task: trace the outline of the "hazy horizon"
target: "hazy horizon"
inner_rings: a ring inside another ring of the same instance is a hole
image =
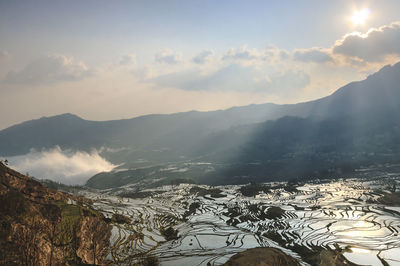
[[[179,113],[192,112],[210,112],[227,110],[232,108],[239,107],[244,107],[252,105],[274,104],[277,105],[286,105],[303,103],[317,100],[323,98],[332,94],[342,87],[339,87],[332,92],[324,96],[318,97],[314,99],[305,100],[305,101],[294,102],[282,103],[268,102],[252,103],[240,105],[235,105],[224,107],[225,108],[209,109],[204,110],[198,109],[190,109],[175,112],[171,111],[171,112],[147,113],[139,114],[131,116],[128,115],[123,117],[118,117],[107,119],[90,119],[81,114],[69,112],[58,113],[54,113],[35,117],[30,118],[32,119],[18,121],[9,125],[4,127],[0,127],[0,131],[7,128],[27,121],[41,119],[41,118],[57,116],[69,114],[77,116],[85,120],[92,121],[97,121],[102,122],[115,120],[119,120],[130,119],[150,115],[166,115]],[[356,82],[360,80],[349,81],[352,82]]]

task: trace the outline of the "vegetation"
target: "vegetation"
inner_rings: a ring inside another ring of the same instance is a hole
[[[257,195],[261,192],[266,193],[270,192],[270,187],[266,186],[267,185],[253,183],[248,185],[240,187],[239,191],[241,192],[243,196],[252,197],[256,196]]]
[[[56,190],[58,190],[71,193],[74,193],[78,191],[83,189],[83,187],[78,185],[66,185],[59,182],[57,182],[50,180],[38,180],[47,187]]]
[[[263,248],[255,248],[244,251],[236,254],[229,259],[224,265],[227,266],[248,266],[252,265],[273,266],[277,265],[284,266],[300,266],[299,262],[295,259],[287,255],[279,249],[275,248]]]
[[[201,206],[199,202],[194,202],[190,204],[188,210],[186,211],[185,212],[183,216],[185,220],[188,216],[195,214],[196,210]]]
[[[145,256],[145,257],[140,259],[138,265],[139,266],[159,266],[160,264],[158,258],[154,256]]]
[[[43,186],[38,182],[14,171],[1,164],[0,169],[0,199],[2,203],[0,207],[0,253],[0,265],[81,265],[87,263],[98,263],[103,262],[108,248],[110,229],[102,220],[102,215],[86,206],[87,200],[55,191]]]
[[[130,218],[123,215],[117,213],[113,213],[111,220],[111,222],[119,224],[127,224],[131,223],[131,219]]]
[[[212,198],[217,198],[226,197],[226,195],[222,194],[222,190],[217,188],[208,188],[210,189],[195,186],[191,188],[189,192],[192,194],[197,194],[197,196],[203,196],[203,197],[208,195]]]
[[[173,240],[178,239],[178,230],[175,230],[173,227],[169,226],[169,227],[161,229],[160,231],[163,236],[164,236],[167,241],[169,241]]]
[[[400,206],[400,192],[394,192],[390,193],[386,193],[381,197],[378,200],[379,203],[389,206]]]
[[[123,192],[118,194],[118,196],[127,198],[140,199],[150,197],[154,195],[154,192],[140,191],[131,191],[127,192]]]
[[[265,212],[265,217],[268,219],[278,219],[282,217],[284,215],[285,211],[280,208],[281,207],[272,206],[268,208],[266,214]]]

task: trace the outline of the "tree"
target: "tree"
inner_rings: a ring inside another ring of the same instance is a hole
[[[49,266],[53,265],[53,260],[54,248],[56,244],[56,235],[57,225],[60,219],[61,215],[61,210],[56,206],[51,204],[47,204],[43,210],[43,212],[44,216],[48,218],[49,222],[49,226],[46,231],[44,236],[45,240],[49,242],[50,244],[50,251]]]
[[[42,231],[42,227],[40,222],[40,218],[37,216],[33,216],[26,219],[24,223],[19,226],[15,235],[14,236],[14,240],[18,245],[20,249],[20,263],[23,265],[38,265],[39,261],[40,254],[39,243],[40,235]]]

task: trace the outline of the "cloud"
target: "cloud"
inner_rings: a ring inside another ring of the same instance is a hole
[[[177,64],[181,62],[182,62],[182,55],[181,53],[177,53],[167,49],[168,50],[165,50],[156,54],[155,57],[155,61],[159,63],[173,64]]]
[[[62,55],[49,55],[47,56],[43,56],[33,61],[27,65],[21,70],[8,72],[3,81],[4,83],[15,84],[26,84],[30,85],[39,84],[46,84],[64,81],[74,81],[81,80],[91,75],[91,72],[84,63],[73,58]]]
[[[4,59],[10,56],[10,55],[7,51],[3,50],[0,50],[0,60],[3,59]]]
[[[279,64],[289,59],[289,53],[285,50],[271,45],[263,50],[259,50],[255,48],[248,48],[247,46],[243,46],[239,48],[235,49],[236,48],[230,48],[220,57],[222,62],[227,62],[239,64],[248,66],[249,65],[264,65]]]
[[[314,47],[315,48],[305,49],[301,49],[295,50],[293,54],[293,58],[295,61],[306,62],[325,63],[333,60],[328,50]]]
[[[125,66],[132,65],[136,65],[136,55],[134,54],[129,54],[131,55],[126,55],[122,56],[121,60],[120,60],[119,64]]]
[[[229,64],[212,73],[203,74],[197,69],[169,74],[160,76],[151,80],[160,87],[167,87],[190,91],[235,91],[259,93],[262,92],[271,92],[279,94],[290,89],[297,89],[302,88],[308,85],[310,81],[309,76],[303,72],[291,70],[281,73],[266,73],[264,69],[257,68],[253,66],[244,66],[237,64]]]
[[[213,50],[203,50],[203,51],[199,53],[199,54],[192,58],[192,61],[197,64],[203,64],[209,61],[214,55],[215,54]]]
[[[281,60],[285,60],[289,59],[290,55],[289,57],[289,52],[288,52],[284,50],[280,50],[278,54],[279,59]]]
[[[100,156],[96,150],[90,153],[77,151],[77,152],[62,150],[58,147],[56,148],[40,152],[36,151],[32,151],[25,155],[12,157],[8,159],[12,167],[23,173],[28,173],[30,175],[40,179],[48,179],[66,184],[84,184],[92,175],[105,171],[111,171],[115,166]]]
[[[338,54],[353,57],[372,62],[376,62],[383,61],[386,56],[395,54],[396,55],[400,55],[400,22],[395,22],[388,26],[386,25],[376,29],[370,29],[366,34],[356,33],[348,34],[341,40],[337,41],[334,45],[332,50],[334,54]]]
[[[266,54],[260,52],[256,49],[255,48],[251,49],[246,47],[247,46],[242,46],[241,48],[237,49],[231,48],[222,56],[222,60],[243,60],[247,61],[254,60],[262,60],[266,58]]]

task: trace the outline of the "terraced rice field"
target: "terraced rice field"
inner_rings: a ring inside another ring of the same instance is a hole
[[[400,265],[400,208],[381,203],[380,198],[390,193],[389,189],[399,187],[400,181],[396,178],[362,180],[358,179],[338,180],[324,183],[318,182],[288,186],[284,183],[267,183],[268,191],[258,193],[253,197],[242,196],[239,186],[228,186],[218,187],[218,193],[205,186],[185,185],[163,187],[146,191],[153,195],[137,199],[120,197],[103,191],[98,193],[85,192],[85,196],[95,200],[94,206],[110,218],[117,213],[129,218],[131,222],[123,223],[114,222],[111,240],[112,247],[109,258],[117,264],[128,265],[145,257],[155,257],[164,265],[221,265],[236,253],[254,247],[280,247],[284,252],[302,261],[302,265],[309,265],[303,259],[305,255],[304,250],[329,249],[341,249],[343,254],[349,261],[363,265]]]

